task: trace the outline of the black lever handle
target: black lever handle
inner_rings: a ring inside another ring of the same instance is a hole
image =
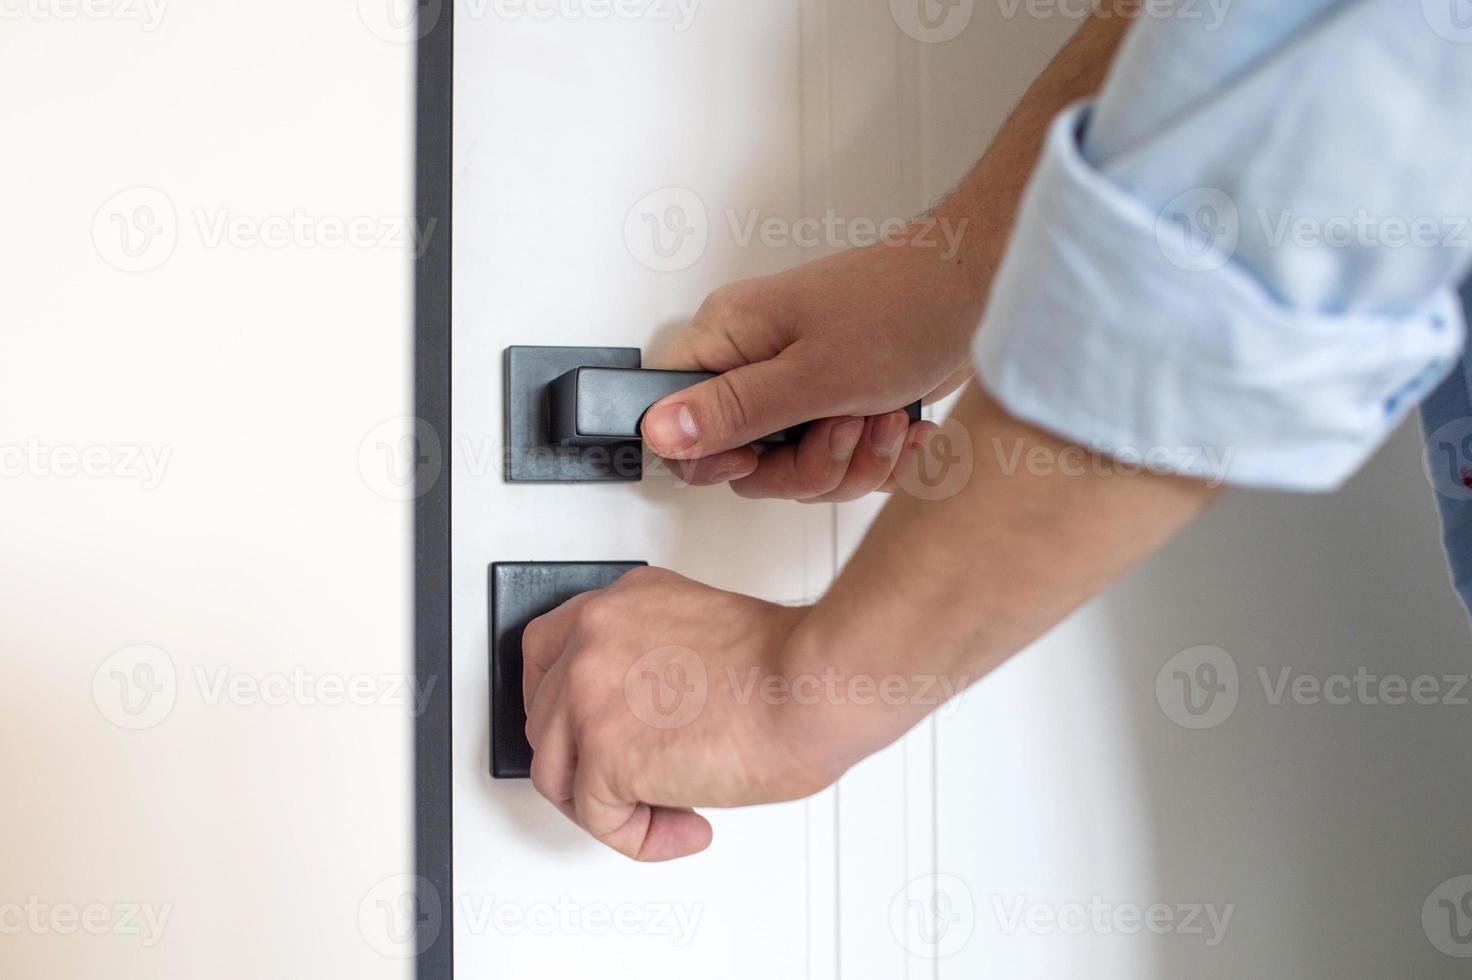
[[[582,366],[563,373],[548,385],[547,394],[551,440],[557,444],[569,447],[599,446],[641,440],[640,425],[644,415],[653,404],[670,395],[717,376],[713,373]],[[798,441],[810,423],[804,423],[762,438],[760,442],[774,446]],[[921,403],[917,401],[906,409],[913,423],[921,418]]]
[[[626,482],[641,480],[643,451],[639,426],[647,410],[658,400],[714,376],[704,372],[641,370],[641,352],[635,348],[514,346],[505,351],[506,480],[513,483]],[[780,444],[796,441],[808,426],[801,425],[767,436],[762,442]],[[906,408],[913,422],[920,419],[920,402]]]

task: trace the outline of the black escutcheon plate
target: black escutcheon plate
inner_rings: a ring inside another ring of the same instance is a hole
[[[525,736],[526,715],[522,684],[523,665],[522,636],[528,623],[582,593],[607,587],[633,568],[644,566],[643,562],[612,563],[495,563],[490,566],[489,580],[490,638],[491,775],[498,779],[529,778],[532,753]]]

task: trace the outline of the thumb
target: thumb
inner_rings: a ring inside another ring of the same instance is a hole
[[[649,409],[641,425],[645,442],[657,455],[669,459],[696,459],[742,447],[789,427],[838,413],[817,388],[817,378],[803,368],[799,360],[784,353],[776,358],[742,366],[662,399]]]

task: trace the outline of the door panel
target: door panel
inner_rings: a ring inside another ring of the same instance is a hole
[[[721,282],[781,270],[850,244],[853,224],[916,215],[964,174],[1014,97],[1017,85],[974,85],[946,112],[924,90],[935,57],[966,58],[985,48],[987,31],[974,29],[948,45],[922,43],[902,31],[892,5],[814,0],[700,4],[684,30],[666,21],[495,16],[493,6],[462,2],[456,12],[454,403],[455,926],[458,976],[566,976],[595,966],[613,976],[645,976],[680,969],[710,976],[930,978],[938,966],[919,909],[935,901],[935,727],[933,721],[853,771],[837,789],[805,803],[713,815],[717,843],[696,859],[657,868],[636,868],[567,827],[525,783],[494,783],[488,776],[486,565],[494,561],[650,561],[709,583],[785,602],[819,596],[882,503],[876,500],[837,508],[740,501],[722,490],[686,490],[656,470],[637,485],[510,486],[501,480],[502,350],[517,344],[657,347]],[[539,934],[512,921],[561,901],[589,912],[631,904],[699,922],[688,937],[652,927],[634,935],[599,935],[563,924]],[[752,236],[753,222],[774,219],[788,233],[803,218],[839,218],[840,233],[816,241]],[[1037,65],[1066,30],[1029,24]],[[946,124],[964,109],[965,125]]]
[[[663,332],[685,321],[715,284],[788,266],[802,257],[789,249],[743,245],[725,230],[727,210],[800,216],[803,206],[799,16],[790,2],[748,2],[701,7],[686,31],[657,22],[503,19],[464,5],[457,10],[454,480],[455,854],[457,975],[464,977],[647,976],[671,975],[800,977],[833,975],[833,813],[831,799],[712,815],[717,841],[708,853],[683,862],[643,868],[601,847],[563,820],[524,782],[494,782],[488,777],[486,567],[493,561],[649,561],[714,585],[791,603],[821,593],[833,574],[832,509],[740,501],[727,492],[687,490],[656,469],[635,485],[510,485],[501,480],[502,350],[517,344],[657,347]],[[690,254],[665,218],[672,207],[706,211],[708,233]]]

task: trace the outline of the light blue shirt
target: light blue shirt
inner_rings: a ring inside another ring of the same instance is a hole
[[[1299,491],[1337,489],[1450,373],[1462,357],[1467,325],[1456,287],[1472,267],[1472,3],[1467,0],[1233,0],[1220,21],[1194,0],[1147,0],[1097,100],[1062,113],[1051,129],[973,348],[979,376],[1000,403],[1023,419],[1117,458],[1216,482]],[[1459,532],[1447,525],[1460,587],[1472,581],[1472,402],[1465,369],[1447,381],[1462,397],[1432,399],[1428,432],[1465,419],[1467,475]]]

